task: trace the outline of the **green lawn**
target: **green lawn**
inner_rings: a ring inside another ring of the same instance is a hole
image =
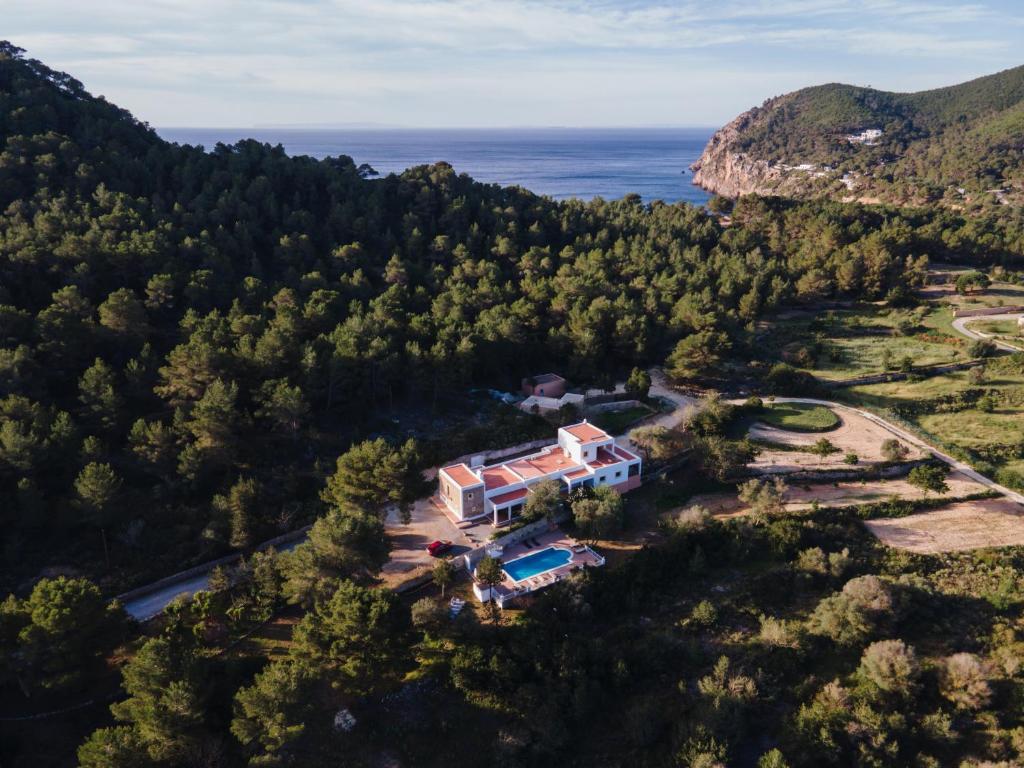
[[[1001,401],[990,413],[974,407],[955,412],[921,414],[910,420],[945,445],[977,452],[995,446],[1016,444],[1024,441],[1024,404],[1024,383],[1024,374],[1008,357],[989,361],[984,381],[979,385],[972,384],[966,370],[916,381],[891,382],[866,386],[853,387],[843,391],[844,398],[856,404],[882,409],[957,393],[976,386],[1001,392],[1012,398],[1011,402]],[[1006,469],[1024,470],[1024,461],[1010,461],[1000,466]]]
[[[798,403],[780,403],[768,407],[763,413],[758,414],[757,420],[772,426],[789,431],[808,432],[823,432],[835,429],[840,423],[838,416],[831,410],[823,406]]]
[[[600,428],[613,435],[618,435],[623,433],[633,424],[651,414],[652,410],[645,406],[638,406],[619,411],[605,411],[594,416],[591,421]]]
[[[788,362],[806,370],[823,379],[838,380],[885,372],[886,353],[891,371],[908,357],[916,367],[966,360],[967,340],[954,332],[951,325],[952,311],[947,307],[936,306],[921,314],[874,305],[865,305],[855,309],[832,311],[812,318],[805,314],[795,313],[772,323],[759,342],[772,358]],[[901,322],[913,317],[918,326],[905,335],[897,330]]]

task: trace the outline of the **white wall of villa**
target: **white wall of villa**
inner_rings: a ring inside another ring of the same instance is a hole
[[[558,429],[557,443],[543,448],[531,454],[492,465],[473,467],[463,463],[443,467],[439,472],[439,498],[458,520],[470,520],[489,516],[495,525],[510,521],[520,514],[532,487],[545,480],[560,480],[566,493],[582,486],[610,485],[623,493],[638,486],[642,470],[642,461],[639,456],[615,444],[614,437],[585,421]]]

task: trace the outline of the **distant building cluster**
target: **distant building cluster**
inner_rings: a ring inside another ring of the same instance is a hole
[[[855,134],[850,134],[845,137],[847,142],[857,144],[862,144],[870,146],[877,144],[883,133],[882,129],[872,128],[861,131],[862,132]]]

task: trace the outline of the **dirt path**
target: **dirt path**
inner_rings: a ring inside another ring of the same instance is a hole
[[[670,428],[675,427],[689,415],[701,407],[702,399],[684,393],[670,386],[664,372],[656,367],[649,370],[651,378],[650,396],[663,399],[669,401],[673,406],[672,410],[656,414],[630,429],[626,434],[617,437],[618,442],[628,442],[633,431],[640,428],[655,426]]]
[[[973,321],[985,321],[1018,320],[1021,316],[1020,312],[1011,314],[1003,314],[955,318],[952,322],[952,327],[958,332],[968,338],[978,340],[984,340],[991,339],[999,350],[1010,352],[1019,352],[1024,351],[1024,347],[1007,343],[993,338],[994,335],[971,329],[968,325]]]
[[[877,425],[916,449],[928,451],[941,461],[976,482],[1003,495],[1017,504],[1024,505],[1024,495],[1011,490],[982,475],[965,463],[928,444],[908,431],[866,411],[828,401],[809,398],[776,398],[775,402],[792,402],[822,405],[831,408],[841,415],[849,413],[858,415]]]
[[[946,479],[950,490],[941,495],[927,494],[904,479],[858,481],[788,486],[785,496],[785,507],[790,512],[809,508],[816,502],[825,507],[846,507],[887,501],[895,497],[902,499],[917,500],[928,498],[960,498],[984,491],[983,487],[960,473],[952,472]],[[715,493],[694,497],[690,503],[704,506],[715,516],[730,517],[748,513],[747,506],[740,501],[735,493]]]
[[[982,548],[1024,545],[1024,510],[1018,505],[1006,499],[989,499],[953,504],[941,509],[900,518],[865,521],[869,530],[884,543],[890,546],[922,554],[933,554]]]
[[[762,447],[755,461],[750,466],[761,472],[776,474],[812,469],[848,469],[852,467],[844,462],[846,453],[857,454],[858,466],[868,466],[885,461],[880,447],[884,441],[892,437],[888,430],[854,412],[844,411],[840,415],[840,424],[830,431],[809,433],[789,431],[757,422],[749,429],[748,434],[752,439],[794,447],[807,447],[824,438],[830,441],[839,451],[824,458],[811,453],[768,447]],[[919,458],[924,453],[919,449],[914,449],[909,458]]]

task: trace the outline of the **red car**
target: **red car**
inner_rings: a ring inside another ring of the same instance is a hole
[[[435,540],[425,547],[431,556],[438,557],[452,548],[452,542],[448,540]]]

